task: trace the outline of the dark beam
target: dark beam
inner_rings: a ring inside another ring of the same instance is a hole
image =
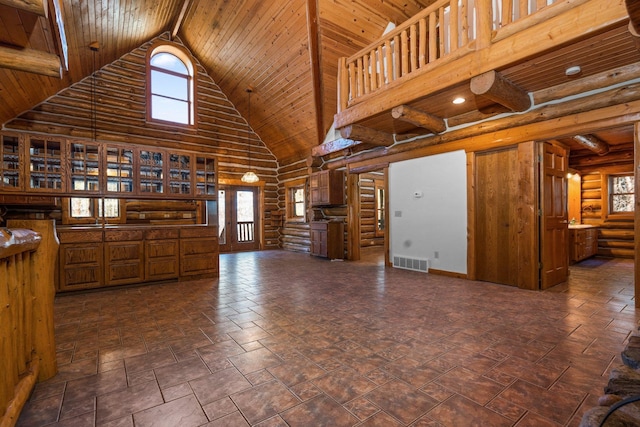
[[[307,0],[307,24],[310,61],[310,68],[313,87],[313,93],[315,113],[314,115],[316,124],[317,140],[318,143],[323,142],[325,135],[323,105],[323,88],[321,72],[321,58],[319,44],[320,31],[318,23],[319,17],[317,0]]]
[[[362,142],[377,146],[389,146],[394,144],[394,140],[393,135],[388,133],[379,131],[374,129],[358,125],[350,125],[340,129],[340,133],[343,138]]]
[[[499,73],[494,70],[492,70],[472,78],[470,84],[471,91],[476,95],[485,97],[515,112],[526,111],[531,107],[531,100],[528,93],[506,79]]]
[[[436,134],[440,133],[446,130],[446,125],[444,120],[439,117],[418,109],[405,105],[401,105],[392,109],[392,117],[395,119],[401,120],[426,129]]]
[[[191,0],[184,0],[183,3],[181,10],[177,18],[172,30],[171,37],[173,39],[176,37],[184,21],[184,19],[188,11],[191,4]]]
[[[626,8],[630,19],[629,28],[633,30],[632,34],[636,35],[640,33],[640,2],[636,0],[625,0]]]

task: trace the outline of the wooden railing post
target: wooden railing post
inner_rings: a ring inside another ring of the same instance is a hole
[[[476,0],[476,10],[477,14],[476,27],[476,33],[477,37],[476,42],[476,49],[480,50],[487,47],[491,44],[492,30],[492,18],[493,14],[492,7],[492,0]]]
[[[337,91],[338,101],[337,112],[339,113],[347,108],[349,100],[349,72],[347,66],[345,57],[340,57],[338,65],[338,86]]]

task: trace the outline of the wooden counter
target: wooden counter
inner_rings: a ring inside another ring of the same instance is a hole
[[[60,243],[59,270],[59,280],[57,291],[61,292],[121,285],[149,283],[160,281],[218,277],[218,242],[217,227],[201,226],[84,226],[82,227],[58,227],[58,236]]]

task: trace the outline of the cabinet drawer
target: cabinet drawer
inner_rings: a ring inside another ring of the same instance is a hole
[[[101,229],[93,230],[88,230],[58,230],[57,232],[59,241],[61,244],[68,243],[86,243],[90,242],[101,243],[103,239],[103,233]]]
[[[106,241],[115,242],[141,240],[143,239],[143,231],[138,229],[136,230],[105,230],[104,240]]]
[[[210,237],[217,237],[217,227],[205,226],[207,227],[188,227],[180,229],[180,238],[187,238]]]
[[[159,240],[157,241],[150,241],[146,242],[146,255],[148,259],[167,257],[178,257],[178,240]]]
[[[179,229],[153,229],[151,230],[145,230],[144,234],[144,238],[147,240],[172,239],[178,239],[179,235]]]
[[[84,244],[65,244],[61,245],[60,256],[61,254],[60,261],[63,267],[80,264],[97,264],[101,262],[102,258],[102,244],[90,243]]]
[[[143,257],[143,248],[142,241],[137,242],[110,242],[106,243],[106,247],[107,263],[119,262],[132,260],[140,262]]]

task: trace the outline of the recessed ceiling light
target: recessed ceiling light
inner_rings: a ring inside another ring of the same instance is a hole
[[[581,67],[579,66],[570,66],[572,67],[568,67],[565,71],[565,75],[568,76],[573,76],[579,74],[581,71]]]
[[[452,103],[458,105],[456,104],[461,104],[465,102],[466,100],[465,98],[461,97],[456,97],[452,102]]]

